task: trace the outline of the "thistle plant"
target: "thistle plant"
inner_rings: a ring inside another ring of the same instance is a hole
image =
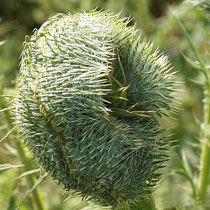
[[[174,17],[190,47],[191,50],[194,57],[193,59],[184,56],[186,60],[193,68],[198,74],[202,79],[198,82],[194,84],[198,85],[198,83],[203,90],[203,121],[196,120],[200,128],[200,140],[197,146],[201,149],[200,162],[201,162],[199,174],[199,184],[196,180],[191,171],[192,171],[191,167],[189,164],[187,172],[182,173],[183,176],[188,179],[191,184],[193,193],[193,197],[195,201],[196,207],[197,209],[200,204],[203,210],[209,207],[208,198],[209,192],[208,194],[208,189],[210,182],[209,183],[210,177],[210,82],[209,59],[208,44],[203,55],[200,51],[195,45],[189,33],[182,22],[178,18]],[[192,6],[197,6],[198,9],[202,10],[204,19],[209,24],[209,15],[208,11],[210,11],[210,2],[203,0],[198,1],[188,2],[194,5]],[[208,38],[208,33],[207,33],[209,25],[203,29]]]
[[[19,137],[23,139],[26,145],[37,159],[42,167],[67,191],[71,190],[84,198],[93,199],[105,206],[126,206],[133,202],[142,200],[144,196],[150,193],[158,183],[161,175],[160,171],[167,159],[167,152],[170,141],[163,135],[165,128],[160,127],[160,119],[168,117],[168,111],[173,109],[172,102],[176,85],[167,58],[152,49],[152,44],[142,39],[134,26],[128,27],[129,19],[120,19],[118,15],[114,15],[104,12],[90,11],[92,12],[70,15],[58,14],[43,24],[39,30],[35,30],[31,37],[26,37],[22,54],[18,84],[18,94],[16,101],[15,121],[19,132]]]

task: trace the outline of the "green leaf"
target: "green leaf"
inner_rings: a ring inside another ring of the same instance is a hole
[[[182,151],[182,164],[183,170],[176,170],[175,173],[180,175],[184,177],[188,180],[191,185],[192,189],[193,197],[196,198],[198,190],[194,182],[193,175],[190,164],[189,164],[188,160],[184,151]]]
[[[195,47],[190,37],[190,36],[185,27],[179,19],[174,16],[173,16],[176,21],[178,24],[183,33],[187,40],[190,45],[191,48],[194,54],[201,66],[201,67],[205,69],[203,62],[199,54],[199,53]]]
[[[40,184],[41,186],[41,183],[45,180],[48,175],[48,173],[46,173],[41,177],[39,179],[33,187],[27,191],[27,192],[18,206],[16,210],[18,210],[23,203],[31,194]]]
[[[25,165],[18,165],[4,164],[0,164],[0,172],[3,171],[13,168],[22,167]]]
[[[182,157],[184,170],[186,171],[189,176],[189,177],[193,177],[191,167],[188,160],[184,151],[182,151]]]
[[[36,173],[40,171],[40,169],[36,169],[32,170],[25,172],[15,179],[19,179],[25,176]]]
[[[10,135],[16,128],[16,126],[14,127],[1,139],[0,138],[0,143]]]
[[[203,87],[203,85],[205,82],[201,80],[201,81],[196,80],[192,79],[189,79],[189,81],[190,81],[198,86]]]
[[[204,70],[201,66],[198,61],[193,61],[185,55],[183,53],[183,56],[188,63],[195,69],[199,71],[200,71],[204,72]]]
[[[15,210],[16,206],[17,196],[17,192],[14,192],[11,197],[10,197],[8,206],[7,210]]]
[[[187,173],[185,172],[187,171],[181,170],[176,170],[175,173],[180,175],[184,177],[188,180],[191,181],[191,179]]]
[[[174,18],[178,24],[190,46],[200,66],[199,70],[197,67],[196,69],[203,73],[207,81],[209,80],[209,75],[208,70],[205,65],[202,59],[201,58],[200,54],[196,48],[195,47],[192,41],[190,36],[185,27],[180,20],[173,15]]]
[[[8,108],[1,109],[0,112],[4,112],[4,111],[12,109],[12,107],[8,107]]]

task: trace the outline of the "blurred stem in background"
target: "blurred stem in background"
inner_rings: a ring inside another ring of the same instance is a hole
[[[200,198],[203,203],[207,202],[206,201],[207,196],[207,192],[210,176],[210,77],[208,73],[208,79],[206,82],[206,86],[204,104],[204,116],[203,133],[202,131],[203,137],[203,146],[202,159],[202,163],[200,179]]]
[[[0,103],[0,109],[5,109],[4,113],[5,118],[8,124],[8,128],[9,130],[13,129],[13,120],[8,109],[6,109],[8,107],[8,103],[3,95],[4,95],[2,88],[1,86],[0,89],[0,98],[1,96]],[[26,155],[25,150],[22,144],[21,145],[21,141],[16,141],[16,148],[18,152],[18,154],[23,165],[25,165],[25,171],[29,171],[32,170],[31,165],[31,161]],[[45,209],[42,197],[40,192],[38,188],[36,188],[33,192],[32,194],[33,198],[34,201],[38,210],[45,210]],[[33,174],[29,174],[31,175],[26,176],[26,178],[28,185],[30,188],[34,186],[36,182],[36,178]]]
[[[204,207],[206,203],[208,184],[209,186],[210,172],[210,79],[209,68],[203,61],[198,51],[195,47],[191,39],[189,34],[180,20],[175,17],[175,18],[181,29],[186,39],[187,40],[196,59],[196,63],[195,61],[188,60],[198,72],[203,74],[205,79],[204,83],[202,84],[204,92],[204,121],[201,126],[202,142],[201,166],[200,177],[199,200],[203,203]]]

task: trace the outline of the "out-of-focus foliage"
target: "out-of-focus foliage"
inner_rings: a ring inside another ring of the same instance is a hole
[[[73,13],[96,8],[99,10],[103,9],[113,13],[122,12],[121,17],[130,16],[133,18],[130,24],[136,23],[141,30],[143,35],[154,42],[155,47],[159,47],[167,55],[168,55],[177,74],[178,80],[183,82],[182,89],[180,93],[180,105],[181,111],[173,115],[177,120],[164,122],[171,126],[170,134],[172,134],[171,141],[175,140],[175,152],[171,153],[171,160],[162,182],[158,190],[154,192],[154,197],[156,204],[159,209],[184,209],[184,206],[190,209],[196,209],[193,197],[193,192],[190,183],[182,176],[174,172],[186,170],[193,175],[195,183],[198,182],[198,178],[200,163],[200,155],[201,149],[199,145],[199,125],[197,121],[202,121],[203,112],[202,107],[202,98],[203,100],[202,88],[198,83],[202,81],[203,77],[188,63],[184,56],[193,59],[194,56],[190,47],[173,16],[173,15],[180,19],[184,24],[189,33],[194,45],[204,60],[209,61],[209,30],[210,32],[208,1],[203,0],[204,4],[192,4],[193,1],[169,0],[58,0],[0,0],[0,42],[4,40],[6,41],[0,48],[0,101],[3,93],[6,97],[9,107],[12,97],[15,93],[15,78],[18,73],[19,57],[22,50],[22,44],[26,35],[31,35],[34,28],[37,28],[50,17],[58,13]],[[23,172],[22,168],[11,169],[0,173],[0,204],[2,209],[14,209],[14,207],[21,199],[28,189],[25,183],[25,178],[15,179]],[[87,202],[82,202],[78,197],[72,196],[64,202],[63,192],[49,177],[41,187],[41,190],[47,209],[92,209],[87,206]],[[0,164],[9,163],[12,165],[21,165],[14,142],[18,139],[13,135],[11,135],[0,144]],[[7,123],[4,118],[3,112],[0,112],[0,139],[7,134],[8,130]],[[29,205],[33,210],[33,200],[29,197],[20,209],[28,209]],[[37,166],[36,161],[32,161],[33,169]]]

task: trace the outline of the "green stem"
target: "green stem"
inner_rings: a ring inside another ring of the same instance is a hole
[[[25,165],[25,171],[27,171],[32,170],[31,166],[31,162],[29,158],[26,156],[25,151],[20,141],[16,141],[16,146],[18,153],[18,154],[23,165]],[[34,202],[36,203],[36,206],[38,210],[44,210],[45,208],[43,202],[41,198],[41,194],[38,188],[36,188],[33,192],[32,194]],[[7,121],[9,129],[12,129],[13,127],[13,121],[10,115],[9,109],[4,111],[5,118]],[[28,175],[26,180],[27,180],[29,187],[33,187],[36,182],[36,179],[34,175],[32,174],[30,175]],[[0,108],[3,109],[7,108],[7,102],[4,97],[1,97],[0,102]],[[3,92],[1,88],[0,91],[0,95],[3,95]]]
[[[209,182],[210,174],[210,76],[208,71],[203,61],[200,56],[199,52],[198,51],[195,47],[191,39],[189,34],[185,28],[181,21],[174,16],[181,29],[189,43],[192,50],[200,65],[200,70],[203,72],[206,79],[206,84],[205,82],[206,88],[206,92],[204,103],[204,127],[202,131],[204,137],[203,140],[203,144],[202,159],[200,177],[200,186],[199,195],[200,199],[205,206],[205,204],[207,196],[207,191]]]
[[[200,200],[205,204],[207,196],[207,190],[209,182],[210,172],[210,143],[209,141],[205,141],[204,146],[202,157],[202,166],[201,170],[200,185]]]
[[[209,86],[210,81],[208,79],[207,86],[207,90],[204,107],[204,132],[203,130],[204,138],[204,142],[202,156],[202,162],[200,178],[200,193],[199,191],[200,200],[205,204],[207,196],[207,191],[209,182],[210,174],[210,84]]]

